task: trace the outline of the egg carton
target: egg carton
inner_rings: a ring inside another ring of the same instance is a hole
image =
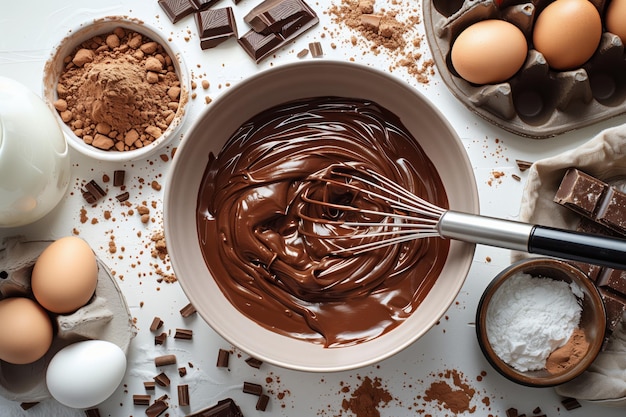
[[[467,108],[492,123],[508,131],[533,139],[545,139],[622,114],[626,112],[626,62],[623,43],[614,33],[603,32],[600,44],[593,56],[580,68],[567,71],[557,71],[550,69],[543,55],[532,48],[532,32],[535,19],[552,0],[532,0],[528,2],[508,0],[428,0],[423,3],[426,34],[436,65],[447,87]],[[463,80],[452,67],[450,56],[451,46],[458,35],[471,24],[488,19],[501,19],[516,25],[524,34],[529,43],[529,50],[525,63],[515,75],[505,82],[487,85],[476,85]],[[607,0],[590,0],[603,16]]]
[[[11,364],[0,360],[0,395],[12,401],[27,402],[35,402],[47,399],[50,395],[45,383],[45,376],[47,365],[55,354],[67,345],[79,341],[93,339],[109,341],[116,344],[127,354],[131,339],[137,334],[126,301],[109,269],[101,260],[97,258],[98,268],[98,282],[94,295],[88,304],[71,314],[63,315],[52,315],[55,334],[52,345],[44,357],[33,363],[21,365]],[[26,242],[16,237],[3,242],[4,249],[0,249],[0,299],[17,296],[32,297],[30,282],[33,267],[38,257],[52,241],[32,241]]]

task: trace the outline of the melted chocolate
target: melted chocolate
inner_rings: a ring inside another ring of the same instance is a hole
[[[299,214],[314,210],[301,200],[303,193],[319,193],[323,183],[316,179],[332,165],[353,164],[373,169],[425,199],[447,209],[448,202],[444,187],[436,169],[415,140],[395,115],[373,102],[335,97],[319,97],[287,103],[260,113],[241,126],[228,141],[217,157],[211,156],[198,194],[197,222],[200,245],[207,265],[220,288],[233,305],[249,318],[272,331],[332,347],[358,343],[372,339],[396,327],[414,312],[433,286],[447,258],[449,242],[443,239],[421,239],[382,248],[357,256],[338,256],[331,253],[337,242],[313,237],[302,232],[312,227]],[[354,205],[360,205],[359,197],[338,192],[326,198],[344,200],[351,197]],[[323,226],[321,233],[341,234],[345,231]]]

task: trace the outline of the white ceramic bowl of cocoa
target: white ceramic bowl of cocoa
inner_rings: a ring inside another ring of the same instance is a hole
[[[504,377],[519,384],[532,387],[553,387],[572,380],[589,368],[603,347],[606,323],[604,304],[596,286],[581,269],[566,261],[548,257],[531,257],[516,262],[499,273],[486,288],[479,302],[476,315],[476,331],[479,345],[487,361]],[[568,312],[577,310],[572,302],[564,302],[563,295],[575,298],[580,312],[572,315]],[[569,337],[559,338],[567,326],[575,328]],[[513,280],[518,280],[519,284],[509,285],[508,290],[500,291]],[[572,288],[571,293],[564,289],[563,284]],[[533,295],[534,301],[524,296]],[[555,285],[560,287],[557,294]],[[518,319],[526,324],[520,324]]]
[[[331,253],[313,254],[316,238],[304,238],[300,229],[307,221],[299,218],[300,226],[287,225],[282,192],[308,183],[308,164],[335,148],[340,159],[347,154],[373,168],[384,170],[415,162],[410,157],[417,143],[440,178],[447,195],[449,208],[477,214],[479,206],[477,190],[471,164],[460,139],[441,113],[413,87],[387,73],[354,63],[325,60],[290,63],[257,73],[222,94],[192,124],[174,158],[168,176],[164,202],[164,231],[174,271],[187,296],[205,321],[226,340],[252,357],[279,366],[300,371],[325,372],[348,370],[380,362],[413,344],[438,322],[455,299],[468,274],[476,246],[437,238],[413,240],[411,245],[438,251],[438,265],[427,255],[406,266],[410,273],[405,281],[415,284],[415,288],[395,287],[391,273],[373,286],[369,280],[381,263],[400,270],[404,261],[384,255],[373,262],[369,255],[336,260]],[[399,120],[411,138],[406,146],[394,150],[402,155],[390,162],[383,156],[385,145],[358,146],[355,137],[371,130],[350,123],[376,114],[381,107],[388,111],[374,123],[395,123]],[[229,185],[217,187],[231,196],[219,196],[206,188],[205,169],[209,163],[228,178],[230,164],[239,166],[225,183],[252,180],[242,193]],[[362,113],[348,112],[346,125],[319,110],[326,104],[332,109],[353,101],[368,103]],[[354,262],[367,290],[360,292],[351,287],[350,277],[334,275],[336,266],[341,272],[342,262]],[[270,113],[266,133],[277,141],[269,146],[258,115],[280,106],[283,110]],[[229,139],[236,133],[249,132],[249,119],[258,133],[253,140]],[[205,197],[222,205],[213,215],[204,212]],[[390,311],[403,317],[391,325]],[[276,252],[272,259],[261,260],[267,250]],[[214,233],[232,223],[237,228]],[[379,316],[384,325],[368,323]],[[338,137],[345,141],[326,146]],[[293,100],[301,103],[292,113]],[[306,266],[293,258],[306,259]],[[424,182],[434,181],[427,173]]]
[[[159,30],[138,19],[120,16],[107,16],[86,22],[71,30],[54,48],[44,67],[43,94],[45,101],[55,114],[70,145],[74,150],[97,160],[123,162],[147,157],[176,138],[185,119],[185,111],[189,98],[189,78],[185,63],[175,44],[166,40]]]

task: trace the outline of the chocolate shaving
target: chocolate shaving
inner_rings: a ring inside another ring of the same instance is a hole
[[[155,345],[163,345],[165,342],[167,338],[167,334],[164,332],[156,336],[155,337]]]
[[[160,399],[158,399],[145,410],[146,415],[149,417],[157,417],[159,416],[169,408],[167,404],[164,400]]]
[[[177,328],[175,332],[174,338],[177,339],[187,340],[191,340],[193,336],[193,331],[190,329],[183,329]]]
[[[518,169],[522,172],[526,171],[528,169],[532,166],[532,163],[527,161],[516,159],[516,163],[518,167]]]
[[[163,324],[163,320],[158,317],[154,317],[150,327],[150,331],[155,331],[161,328]]]
[[[164,366],[176,364],[177,360],[176,355],[172,354],[167,354],[169,355],[165,355],[159,356],[154,359],[155,365],[155,366],[159,367]]]
[[[250,382],[244,382],[243,387],[243,392],[245,393],[259,396],[263,393],[263,389],[261,385],[259,384],[254,383]]]
[[[168,376],[164,373],[163,372],[158,375],[154,377],[155,383],[162,387],[168,387],[170,384],[170,380]]]
[[[250,357],[245,360],[245,361],[248,365],[254,368],[259,369],[263,362],[262,361],[258,359],[253,357]]]
[[[190,403],[189,393],[189,389],[187,384],[182,384],[184,385],[178,385],[177,387],[178,399],[178,404],[181,406],[188,406]]]
[[[219,367],[228,367],[229,363],[229,356],[230,354],[228,350],[223,349],[219,349],[218,354],[216,366]]]
[[[190,303],[188,304],[180,310],[180,312],[181,316],[185,318],[189,317],[197,312],[196,308]]]

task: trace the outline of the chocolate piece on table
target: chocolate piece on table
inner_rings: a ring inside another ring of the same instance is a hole
[[[177,360],[176,355],[172,354],[167,354],[169,355],[164,355],[156,357],[155,357],[154,361],[156,367],[171,365],[176,364]]]
[[[134,394],[133,397],[133,404],[136,405],[143,405],[147,406],[150,404],[151,396],[147,394]]]
[[[163,332],[162,333],[156,336],[155,337],[155,345],[163,345],[165,342],[167,338],[167,333]]]
[[[606,287],[620,294],[624,297],[626,303],[626,271],[622,270],[617,270],[609,268],[604,268],[602,272],[598,277],[596,281],[596,285],[600,287]]]
[[[130,196],[130,195],[128,191],[126,191],[116,196],[116,199],[120,202],[124,202],[128,200]]]
[[[263,362],[262,361],[258,359],[253,357],[250,357],[245,360],[245,362],[251,367],[259,369]]]
[[[515,408],[512,407],[506,410],[506,417],[518,417],[518,410]]]
[[[230,354],[228,350],[223,349],[219,349],[218,354],[218,356],[216,366],[219,367],[228,367],[229,363],[229,356]]]
[[[265,394],[263,394],[259,396],[259,397],[256,404],[256,410],[263,411],[265,411],[269,402],[269,396]]]
[[[572,410],[578,408],[582,407],[581,406],[580,402],[575,398],[571,397],[567,397],[569,398],[564,398],[561,402],[562,406],[563,405],[566,410]]]
[[[28,410],[33,407],[40,403],[38,402],[22,402],[21,401],[20,406],[23,410]]]
[[[188,406],[190,403],[189,393],[189,389],[187,384],[182,384],[184,385],[178,385],[177,388],[178,400],[178,404],[181,406]]]
[[[218,2],[220,0],[189,0],[192,5],[196,10],[197,11],[203,11],[208,9]]]
[[[146,415],[149,417],[157,417],[159,416],[169,408],[167,404],[164,400],[160,399],[158,399],[145,410]]]
[[[83,197],[88,204],[92,204],[96,202],[97,200],[97,198],[92,194],[88,191],[83,191],[82,194]]]
[[[98,200],[102,198],[106,195],[106,192],[99,186],[95,180],[90,180],[85,186],[86,191],[90,193],[92,195]]]
[[[168,376],[164,373],[163,372],[158,375],[154,377],[154,381],[160,386],[164,387],[168,387],[170,384],[170,380]]]
[[[177,328],[175,332],[174,338],[177,339],[187,340],[191,340],[193,336],[193,331],[190,329],[183,329]]]
[[[607,320],[606,326],[607,328],[607,332],[612,333],[621,321],[623,315],[626,310],[626,299],[611,291],[600,287],[599,292],[604,304]]]
[[[202,49],[207,49],[215,47],[231,37],[238,37],[237,28],[232,7],[226,7],[224,8],[204,10],[195,14],[195,18],[198,30],[200,41],[200,45]]]
[[[612,187],[610,187],[606,194],[604,204],[600,207],[596,216],[596,220],[607,227],[621,234],[626,234],[626,194]]]
[[[97,408],[89,408],[91,409],[86,409],[85,412],[86,417],[100,417],[99,409]]]
[[[158,0],[158,3],[170,20],[174,23],[191,14],[197,10],[194,6],[190,0]]]
[[[279,33],[284,26],[306,14],[311,14],[308,7],[302,0],[265,0],[255,7],[244,17],[244,21],[250,25],[255,32],[266,35],[270,33]]]
[[[182,317],[186,318],[189,317],[197,312],[196,308],[190,303],[189,303],[179,311]]]
[[[186,374],[187,376],[187,371],[186,367],[182,367],[178,368],[179,377],[183,378]]]
[[[323,52],[322,47],[320,42],[312,42],[310,43],[309,44],[309,49],[311,52],[313,58],[323,57]]]
[[[248,394],[257,395],[257,396],[262,394],[263,393],[263,389],[261,385],[259,384],[254,383],[250,382],[244,382],[243,387],[243,392]]]
[[[153,320],[150,327],[150,331],[155,331],[161,328],[163,324],[163,320],[157,316],[156,315],[153,319]]]
[[[257,63],[307,30],[319,22],[317,15],[303,0],[266,0],[251,11],[244,19],[254,25],[252,29],[239,38],[239,43],[243,48]],[[254,29],[256,26],[261,32]]]
[[[154,380],[150,381],[145,381],[143,382],[144,388],[148,391],[155,390],[155,386],[156,384]]]
[[[114,173],[113,185],[116,186],[123,186],[125,182],[125,171],[123,170],[115,170]]]
[[[569,168],[566,172],[554,197],[554,201],[586,217],[594,218],[605,192],[608,188],[607,184],[575,168]]]
[[[210,407],[188,415],[185,417],[244,417],[240,409],[237,405],[231,398],[226,398],[228,399],[221,400],[215,405]]]

